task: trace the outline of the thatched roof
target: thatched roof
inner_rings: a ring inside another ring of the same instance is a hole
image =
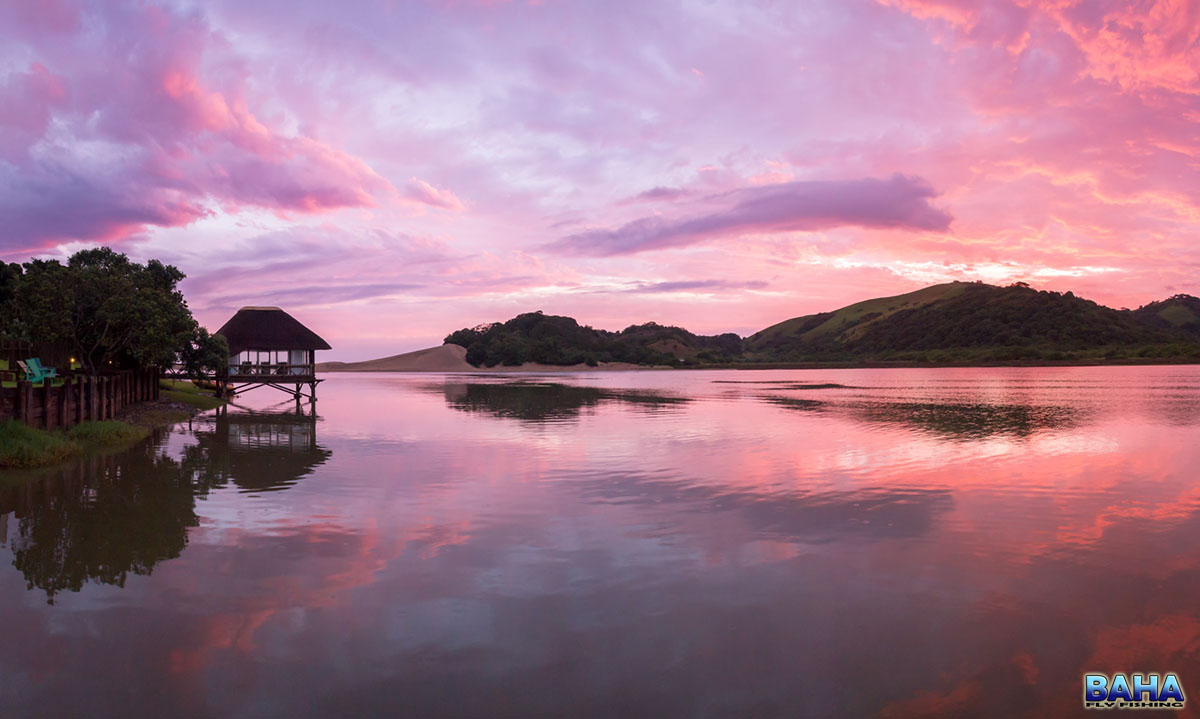
[[[243,307],[216,332],[225,337],[229,345],[230,353],[235,354],[248,350],[327,350],[332,348],[327,342],[281,309],[276,307]]]

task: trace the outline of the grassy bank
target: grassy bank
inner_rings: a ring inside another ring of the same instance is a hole
[[[226,400],[214,397],[211,390],[200,389],[189,381],[165,380],[160,382],[160,395],[163,399],[191,406],[201,410],[213,409],[226,404]]]
[[[15,421],[0,422],[0,468],[27,468],[45,466],[57,463],[91,450],[121,446],[146,438],[151,428],[115,420],[84,422],[65,432],[36,429]]]
[[[123,409],[119,419],[83,422],[67,431],[37,429],[15,421],[0,422],[0,469],[18,469],[49,466],[88,452],[119,448],[144,439],[156,428],[168,426],[186,420],[198,412],[224,405],[225,400],[215,398],[208,392],[188,383],[163,382],[159,402],[143,402]]]

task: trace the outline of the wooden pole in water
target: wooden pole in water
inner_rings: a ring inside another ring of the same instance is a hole
[[[43,380],[41,395],[42,413],[42,428],[48,430],[51,425],[51,413],[50,409],[51,405],[51,382],[49,378]]]
[[[65,379],[60,391],[57,409],[58,421],[61,428],[66,429],[70,427],[72,418],[71,398],[73,387],[73,377],[69,376]]]
[[[17,384],[17,393],[15,403],[15,417],[18,421],[28,425],[30,420],[32,397],[32,384],[26,380],[20,380]]]

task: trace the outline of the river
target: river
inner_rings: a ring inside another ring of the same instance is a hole
[[[649,371],[527,375],[329,374],[314,410],[259,390],[126,451],[80,460],[0,487],[0,716],[415,717],[1069,716],[1081,713],[1083,673],[1178,672],[1185,693],[1200,688],[1200,367],[895,369],[804,371]]]

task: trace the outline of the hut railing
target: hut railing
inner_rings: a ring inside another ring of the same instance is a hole
[[[182,365],[174,365],[163,372],[166,379],[201,379],[226,381],[231,380],[272,378],[286,380],[296,378],[310,378],[315,376],[315,364],[309,363],[301,364],[279,363],[241,363],[229,365],[224,377],[212,372],[193,373]]]
[[[315,365],[308,363],[301,364],[281,363],[240,363],[229,365],[228,372],[229,377],[280,377],[301,376],[310,377],[315,375]]]

